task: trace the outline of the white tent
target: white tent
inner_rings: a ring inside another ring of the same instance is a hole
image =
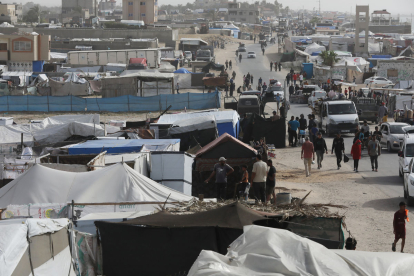
[[[364,30],[359,33],[359,37],[365,37],[365,30]],[[375,34],[373,32],[369,31],[368,34],[368,36],[374,36]]]
[[[219,275],[223,276],[244,275],[301,275],[360,276],[364,275],[389,276],[396,276],[411,275],[414,268],[414,255],[389,252],[385,253],[338,250],[330,250],[317,243],[286,230],[255,226],[245,226],[243,234],[231,244],[225,256],[211,251],[202,251],[187,275],[192,276],[198,276]]]
[[[313,52],[326,51],[326,47],[324,46],[322,46],[316,43],[311,43],[313,44],[308,45],[304,51],[305,52],[311,55]]]
[[[183,201],[187,201],[193,198],[157,183],[135,171],[127,165],[123,163],[119,163],[99,170],[88,172],[68,172],[56,170],[37,164],[19,177],[0,189],[0,208],[4,208],[10,205],[15,205],[49,203],[67,203],[73,200],[78,203],[131,202],[164,202],[168,197],[168,202]],[[135,210],[150,211],[154,210],[157,205],[146,204],[142,204]]]
[[[75,275],[72,264],[68,235],[68,219],[16,219],[0,221],[0,276],[23,275],[40,275],[44,276],[61,275]]]

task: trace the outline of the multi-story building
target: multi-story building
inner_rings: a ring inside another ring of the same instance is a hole
[[[122,4],[123,12],[123,20],[135,20],[142,21],[146,24],[152,24],[158,21],[157,19],[158,13],[158,0],[123,0]]]
[[[17,4],[2,4],[0,1],[0,22],[9,22],[7,23],[13,24],[17,23],[17,18],[18,20],[16,9]]]
[[[101,0],[99,3],[99,11],[111,11],[115,10],[116,6],[116,1],[114,0]]]
[[[227,20],[230,21],[245,23],[258,24],[260,23],[259,15],[260,11],[259,7],[247,8],[241,8],[241,3],[237,3],[236,0],[233,1],[235,2],[228,2],[228,11]]]
[[[73,16],[75,12],[76,13],[79,11],[80,6],[82,10],[87,9],[89,10],[89,15],[92,16],[97,16],[98,10],[98,4],[97,0],[62,0],[62,17],[64,17]],[[80,14],[75,14],[75,15],[79,16]]]
[[[29,35],[0,35],[0,64],[8,64],[9,71],[32,71],[41,72],[41,68],[44,62],[50,60],[50,40],[51,36],[49,35],[27,34]]]

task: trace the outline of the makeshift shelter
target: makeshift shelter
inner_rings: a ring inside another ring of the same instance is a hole
[[[315,52],[319,52],[326,51],[326,47],[318,44],[317,43],[313,43],[309,45],[305,48],[304,52],[305,52],[311,55]]]
[[[235,203],[212,210],[189,215],[173,215],[167,212],[160,212],[153,215],[145,216],[119,223],[111,223],[98,221],[94,224],[98,227],[102,243],[104,275],[136,275],[138,266],[141,275],[175,275],[180,272],[187,272],[202,250],[209,250],[223,254],[227,252],[228,245],[241,235],[243,226],[268,219],[239,203]],[[163,264],[159,265],[161,259]]]
[[[213,62],[208,63],[206,66],[205,65],[202,69],[202,72],[207,73],[209,73],[209,70],[212,70],[219,71],[223,72],[225,68],[225,66],[221,64],[217,64]]]
[[[69,223],[68,219],[15,219],[11,220],[0,220],[0,275],[4,276],[25,275],[76,275],[73,269],[68,233]]]
[[[84,143],[75,145],[69,148],[68,152],[70,155],[83,154],[97,154],[103,151],[107,151],[108,154],[116,154],[138,152],[144,151],[144,149],[151,151],[157,151],[161,150],[166,151],[179,151],[180,145],[180,139],[126,139],[124,140],[91,140]]]
[[[150,125],[156,129],[159,127],[165,126],[169,127],[175,123],[175,122],[187,119],[194,119],[198,117],[210,116],[214,116],[216,120],[218,132],[219,136],[225,133],[227,133],[237,138],[239,133],[240,129],[239,123],[240,117],[237,111],[232,110],[226,111],[219,111],[216,109],[212,110],[209,110],[197,112],[190,112],[174,114],[168,114],[162,115],[159,119],[157,123]]]
[[[175,190],[183,193],[187,195],[191,196],[192,192],[192,172],[193,158],[190,154],[183,152],[173,152],[151,152],[151,179],[168,187]]]
[[[119,163],[96,171],[77,173],[60,171],[48,168],[38,164],[35,165],[25,173],[2,188],[0,190],[0,208],[4,208],[10,205],[36,204],[47,203],[61,203],[66,204],[73,200],[78,203],[102,203],[131,202],[163,202],[167,202],[187,201],[193,198],[164,186],[140,174],[124,163]],[[137,204],[134,211],[153,211],[159,205],[155,204]],[[109,207],[114,211],[113,206]]]
[[[186,69],[184,68],[180,68],[174,72],[174,82],[175,84],[179,83],[179,87],[182,89],[192,88],[192,73]]]
[[[186,151],[195,146],[199,145],[202,147],[215,140],[218,136],[217,126],[215,118],[212,114],[211,116],[198,117],[181,120],[174,123],[173,127],[168,129],[168,135],[172,138],[176,138],[180,139],[180,151]]]
[[[266,144],[273,144],[277,148],[284,148],[286,140],[286,127],[285,120],[282,119],[274,121],[267,120],[256,114],[254,114],[249,117],[246,125],[245,132],[243,138],[243,143],[250,143],[250,141],[259,141],[263,136],[266,140]]]
[[[251,163],[252,159],[257,155],[257,151],[253,148],[237,139],[226,133],[215,140],[211,142],[199,150],[196,154],[196,165],[195,167],[197,171],[211,171],[215,163],[217,163],[220,157],[224,157],[227,159],[227,163],[232,167],[236,166],[240,166]]]
[[[354,276],[361,275],[390,275],[397,276],[410,275],[414,267],[414,254],[399,254],[391,252],[370,252],[339,250],[330,250],[308,239],[299,236],[289,231],[251,225],[244,227],[244,234],[231,244],[226,255],[221,255],[213,250],[209,251],[203,250],[189,272],[188,276],[198,276],[221,275],[225,276],[240,275],[329,275],[333,276],[346,275]]]

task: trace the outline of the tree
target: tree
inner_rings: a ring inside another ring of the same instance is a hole
[[[315,24],[320,23],[320,21],[321,21],[319,17],[313,17],[310,21],[310,22],[312,25]]]
[[[323,60],[323,64],[328,66],[332,66],[341,59],[338,58],[338,55],[333,51],[322,51],[319,55]]]

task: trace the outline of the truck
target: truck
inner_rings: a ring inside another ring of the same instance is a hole
[[[355,104],[360,122],[365,120],[370,121],[373,123],[378,123],[378,113],[379,107],[378,103],[375,99],[371,98],[363,98],[365,97],[355,98],[354,96],[353,100]]]
[[[240,117],[243,117],[245,113],[246,114],[258,114],[259,116],[263,114],[263,108],[260,97],[254,94],[241,94],[238,100],[234,97],[225,97],[224,100],[224,106],[226,109],[230,109],[237,110],[238,113]]]
[[[148,68],[158,68],[161,62],[161,53],[159,49],[153,48],[151,49],[136,49],[114,50],[107,50],[85,51],[72,51],[68,52],[67,62],[71,65],[88,65],[92,66],[99,65],[106,65],[109,63],[114,63],[129,64],[129,60],[132,58],[145,58],[147,62]]]
[[[338,132],[343,133],[354,133],[357,129],[359,125],[359,120],[356,108],[354,102],[347,100],[325,100],[319,102],[317,106],[313,110],[314,114],[317,119],[319,129],[324,132],[329,136],[333,135]]]
[[[212,46],[201,46],[201,47],[196,53],[196,61],[207,61],[214,62],[215,60],[214,51],[214,47]]]

